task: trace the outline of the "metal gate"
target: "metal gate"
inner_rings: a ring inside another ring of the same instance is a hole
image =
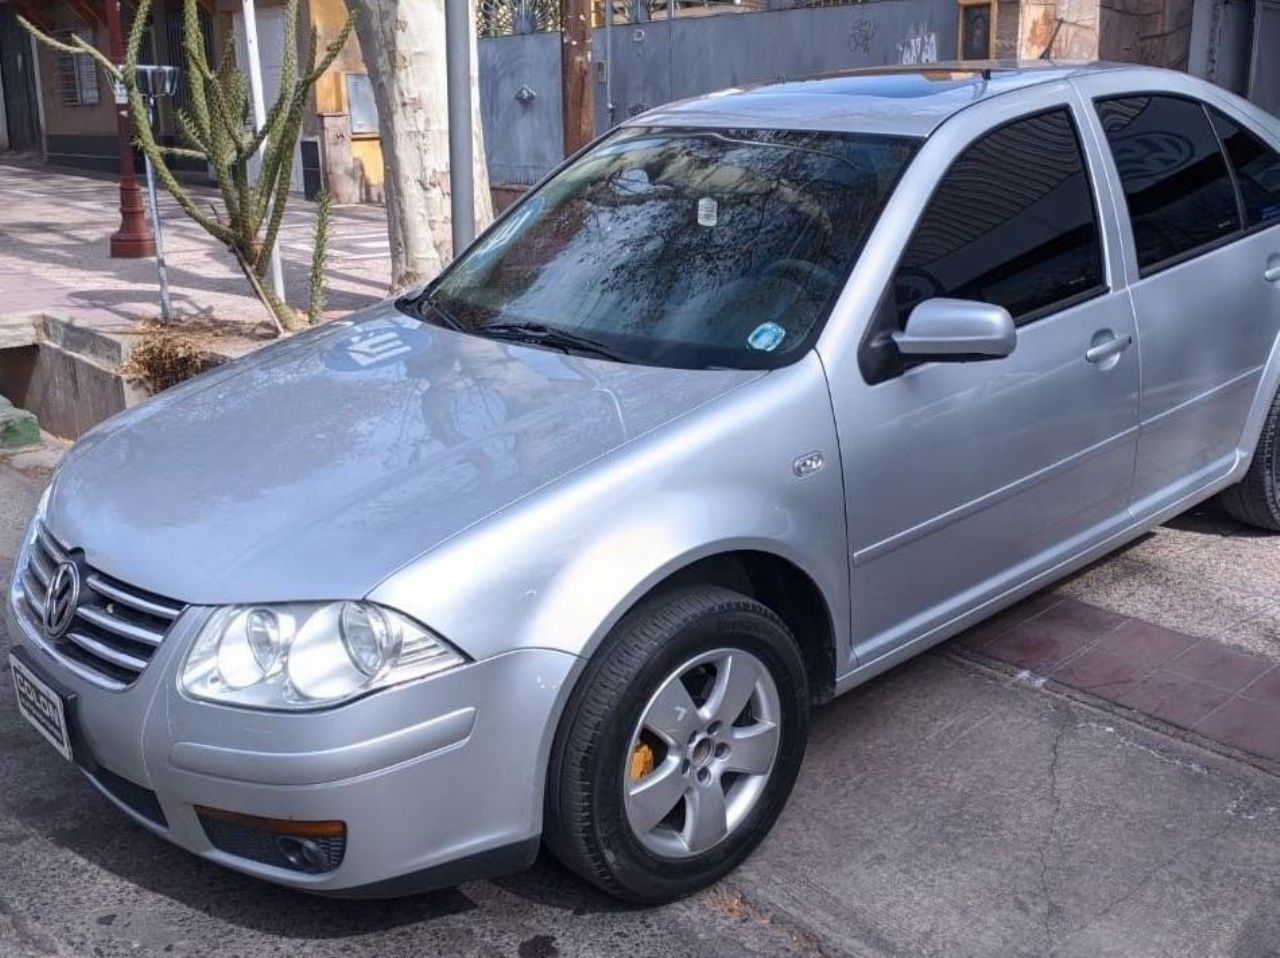
[[[16,151],[33,151],[42,149],[33,49],[30,37],[17,22],[12,6],[6,4],[0,7],[0,85],[3,89],[4,105],[3,112],[7,127],[9,148]]]
[[[598,7],[599,23],[591,32],[596,133],[602,133],[630,117],[673,100],[745,84],[848,67],[927,63],[955,58],[959,7],[951,0],[693,0],[607,0]],[[482,5],[479,63],[481,108],[491,180],[497,182],[529,184],[555,165],[563,155],[560,109],[560,38],[553,18],[528,12],[556,8],[535,0],[486,0]]]
[[[1249,96],[1252,101],[1275,115],[1280,116],[1280,0],[1258,0],[1255,18],[1252,67],[1249,88]]]

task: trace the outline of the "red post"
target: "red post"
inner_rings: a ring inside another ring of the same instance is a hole
[[[155,252],[154,239],[146,217],[142,192],[137,182],[132,148],[133,130],[127,104],[116,102],[120,172],[119,186],[121,221],[120,228],[110,237],[110,255],[114,258],[140,258],[153,256]],[[111,58],[117,65],[124,61],[125,55],[119,0],[104,0]]]

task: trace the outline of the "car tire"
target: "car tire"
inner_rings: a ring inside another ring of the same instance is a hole
[[[1224,509],[1230,516],[1243,523],[1269,531],[1280,532],[1280,393],[1277,393],[1267,416],[1250,468],[1241,481],[1223,492],[1219,498]]]
[[[805,665],[796,642],[781,619],[761,603],[725,588],[698,586],[669,591],[642,602],[617,625],[583,673],[567,703],[550,759],[544,831],[546,846],[571,870],[616,898],[649,904],[675,900],[713,883],[739,865],[769,832],[788,798],[800,768],[808,733],[809,693]],[[753,682],[747,703],[733,720],[723,718],[742,699],[748,682]],[[670,813],[650,828],[649,822],[678,790]],[[697,710],[694,716],[675,703],[691,701]],[[722,812],[725,832],[715,839]],[[773,752],[764,770],[771,739]]]

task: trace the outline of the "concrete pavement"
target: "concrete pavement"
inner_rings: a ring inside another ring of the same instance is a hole
[[[346,903],[311,898],[262,884],[198,860],[130,824],[21,722],[12,703],[6,666],[0,668],[0,955],[258,955],[627,956],[1048,955],[1261,958],[1280,952],[1280,779],[1254,764],[1097,699],[1081,700],[1032,673],[1005,667],[957,640],[818,710],[800,784],[779,826],[747,865],[716,889],[653,911],[624,908],[591,891],[548,859],[524,875],[394,902]],[[22,525],[36,501],[38,484],[0,464],[0,574],[7,576]]]

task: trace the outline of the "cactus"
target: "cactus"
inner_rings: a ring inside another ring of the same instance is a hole
[[[151,161],[158,179],[187,215],[228,248],[280,332],[304,326],[302,316],[274,293],[266,276],[287,203],[293,154],[299,139],[308,93],[340,52],[352,30],[352,15],[317,62],[317,34],[313,27],[305,60],[298,63],[296,36],[299,0],[286,0],[284,49],[280,94],[269,108],[261,129],[255,132],[249,122],[249,85],[244,74],[234,66],[229,43],[216,67],[208,63],[198,22],[197,0],[184,0],[185,107],[177,112],[177,128],[183,146],[166,147],[157,140],[150,113],[135,80],[139,53],[152,0],[139,0],[126,45],[125,63],[119,68],[97,49],[74,34],[66,44],[49,36],[20,16],[23,27],[44,44],[63,52],[92,56],[112,80],[125,88],[137,145]],[[213,169],[222,205],[203,208],[172,172],[167,161],[178,157],[204,161]],[[313,258],[310,320],[315,323],[323,297],[322,285],[329,212],[327,200],[318,212]],[[260,153],[260,165],[256,182],[250,177],[250,165]]]
[[[312,257],[310,277],[310,292],[307,316],[309,324],[314,325],[320,323],[326,299],[324,284],[326,267],[328,234],[332,205],[332,197],[328,191],[323,191],[316,197],[316,212],[315,235]]]

